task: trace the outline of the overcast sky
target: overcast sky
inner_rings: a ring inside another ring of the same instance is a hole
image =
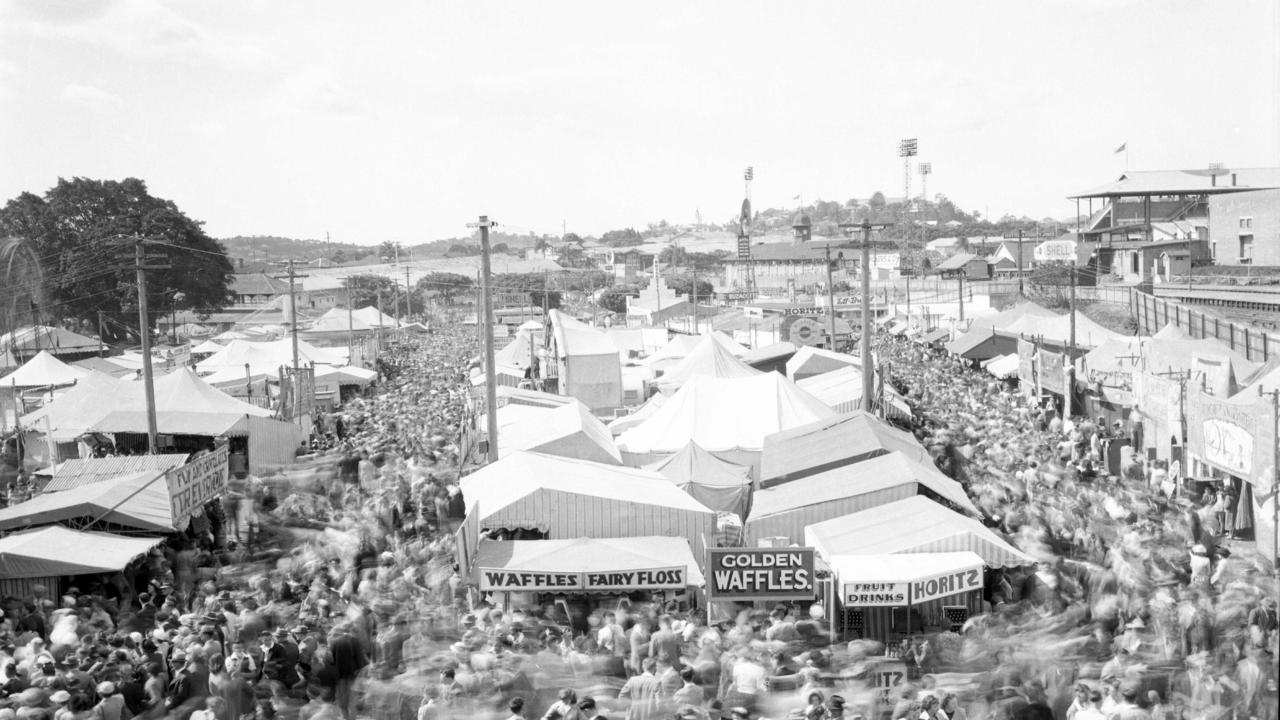
[[[509,230],[592,233],[664,219],[675,223],[733,217],[741,200],[743,167],[754,165],[756,206],[903,192],[898,139],[919,137],[920,158],[934,165],[927,192],[946,194],[968,211],[1066,217],[1075,209],[1064,196],[1112,180],[1125,169],[1118,145],[1128,143],[1130,169],[1280,165],[1280,2],[1273,0],[885,2],[447,2],[64,0],[0,1],[0,196],[46,191],[59,177],[144,178],[154,194],[174,200],[213,235],[268,234],[369,243],[387,240],[417,242],[467,233],[465,223],[486,212]]]

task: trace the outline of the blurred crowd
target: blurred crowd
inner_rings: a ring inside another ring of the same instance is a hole
[[[866,640],[831,645],[825,618],[805,605],[749,608],[709,624],[704,612],[655,599],[595,607],[559,602],[517,610],[468,588],[455,565],[453,533],[464,511],[457,481],[468,413],[468,371],[477,350],[474,334],[447,328],[392,346],[378,359],[379,383],[323,421],[332,446],[275,475],[246,479],[183,536],[158,548],[137,568],[56,597],[37,585],[28,597],[4,598],[0,629],[0,718],[169,718],[202,720],[372,718],[714,719],[773,718],[895,720],[1185,720],[1276,717],[1276,587],[1224,527],[1222,503],[1180,485],[1170,492],[1154,468],[1106,473],[1103,446],[1120,431],[1060,415],[971,368],[898,339],[878,338],[877,351],[916,413],[915,430],[943,470],[962,482],[991,524],[1041,563],[990,588],[991,612],[971,619],[962,632],[919,637],[892,649]],[[886,656],[907,671],[885,680]]]

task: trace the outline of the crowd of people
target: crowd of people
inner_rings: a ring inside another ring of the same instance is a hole
[[[37,585],[29,597],[5,598],[0,632],[0,718],[172,718],[197,720],[379,718],[543,718],[551,720],[706,718],[973,720],[1186,720],[1276,717],[1276,610],[1269,580],[1213,526],[1198,495],[1162,491],[1146,474],[1099,472],[1102,434],[1097,424],[1065,419],[977,371],[899,339],[880,337],[876,348],[919,419],[915,429],[942,468],[965,486],[990,523],[1042,562],[1034,571],[991,590],[992,612],[973,618],[962,633],[948,633],[888,649],[868,640],[829,644],[823,617],[810,617],[808,605],[748,609],[709,625],[702,611],[652,599],[595,608],[552,602],[533,608],[509,608],[467,586],[456,565],[453,533],[463,511],[457,480],[466,445],[474,333],[446,327],[390,347],[378,358],[379,384],[324,420],[331,447],[273,476],[245,480],[222,508],[152,553],[139,568],[57,596]],[[887,653],[912,668],[902,684],[886,687],[876,668]]]

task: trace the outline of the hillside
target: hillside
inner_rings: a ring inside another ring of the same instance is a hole
[[[356,259],[377,251],[377,247],[361,246],[356,244],[305,239],[298,239],[274,236],[237,236],[220,239],[233,261],[243,259],[246,263],[267,262],[292,259],[302,261],[314,260],[319,257],[332,258],[340,253],[348,259]]]

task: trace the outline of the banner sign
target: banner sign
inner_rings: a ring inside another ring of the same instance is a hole
[[[887,583],[864,583],[850,582],[843,585],[844,604],[848,607],[895,607],[907,605],[908,583],[901,582]]]
[[[1048,351],[1042,347],[1039,354],[1040,358],[1040,371],[1043,388],[1058,394],[1065,394],[1065,377],[1064,354]]]
[[[911,582],[911,603],[917,603],[924,602],[938,598],[983,588],[983,578],[982,569],[978,567],[944,574],[936,577]]]
[[[212,453],[201,456],[182,466],[166,472],[166,480],[169,491],[172,515],[175,525],[180,525],[181,521],[195,514],[206,502],[219,496],[225,492],[229,479],[229,447],[225,445],[215,449]]]
[[[687,567],[673,566],[663,568],[598,572],[566,572],[511,570],[499,568],[480,568],[480,591],[557,592],[585,592],[672,589],[684,589],[687,585]]]
[[[1269,398],[1259,397],[1247,402],[1229,402],[1200,391],[1188,391],[1187,418],[1188,449],[1209,465],[1260,486],[1269,487],[1272,478],[1263,476],[1263,471],[1274,464],[1273,410]]]
[[[1019,361],[1018,377],[1021,389],[1028,393],[1035,387],[1036,380],[1035,375],[1035,345],[1031,342],[1020,338],[1017,342],[1017,352]]]
[[[814,596],[814,548],[713,548],[709,549],[707,594],[711,599],[738,601],[811,600]]]

